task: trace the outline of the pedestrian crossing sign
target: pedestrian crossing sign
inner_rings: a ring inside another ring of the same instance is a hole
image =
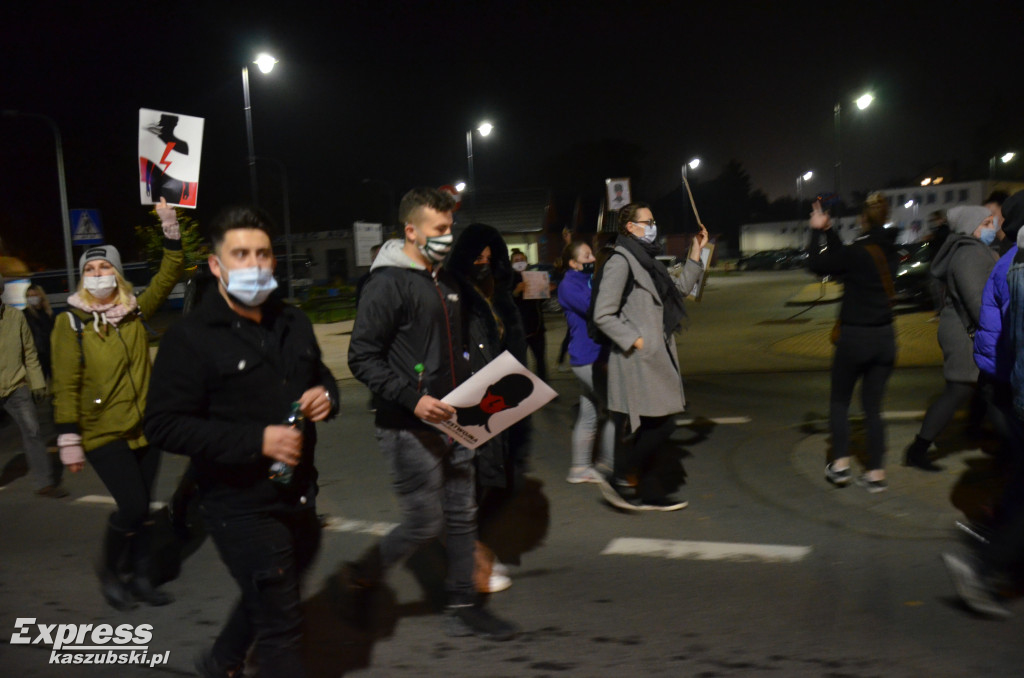
[[[74,244],[83,245],[101,244],[104,242],[100,218],[99,210],[76,209],[71,211],[71,220],[72,240]]]

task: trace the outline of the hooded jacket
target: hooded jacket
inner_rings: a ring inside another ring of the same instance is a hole
[[[147,442],[142,432],[142,421],[151,371],[148,333],[143,321],[153,315],[165,301],[182,273],[184,260],[180,242],[164,239],[165,248],[160,268],[137,300],[138,308],[115,325],[97,322],[93,314],[74,308],[57,316],[51,337],[52,383],[55,427],[58,433],[79,433],[86,452],[123,438],[133,449],[145,446]],[[74,314],[82,324],[80,333],[71,323],[68,313]]]
[[[973,360],[973,336],[978,326],[983,290],[996,261],[994,252],[976,237],[952,232],[936,255],[930,267],[931,275],[943,283],[944,299],[939,315],[938,340],[944,356],[944,376],[946,380],[956,382],[975,382],[978,377],[978,369]]]
[[[977,331],[974,340],[974,357],[976,365],[989,376],[1003,382],[1009,382],[1014,360],[1014,351],[1009,339],[1009,333],[1004,331],[1006,325],[1010,301],[1007,274],[1019,247],[1019,234],[1024,223],[1024,190],[1008,198],[1003,206],[1004,225],[1003,230],[1008,238],[1004,241],[1012,244],[995,265],[983,290]]]
[[[437,430],[413,415],[417,403],[424,394],[441,399],[464,381],[469,373],[469,357],[463,349],[461,306],[458,285],[443,265],[436,265],[431,272],[404,253],[404,240],[397,239],[385,242],[371,268],[371,274],[363,288],[350,341],[348,364],[354,376],[369,387],[374,396],[377,426],[381,428],[420,429]]]
[[[26,384],[33,390],[45,388],[46,384],[29,326],[22,311],[0,302],[0,398],[6,398],[18,388]]]

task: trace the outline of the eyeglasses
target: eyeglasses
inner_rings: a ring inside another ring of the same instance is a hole
[[[637,221],[630,222],[640,225],[655,227],[657,222],[653,219],[649,220]]]

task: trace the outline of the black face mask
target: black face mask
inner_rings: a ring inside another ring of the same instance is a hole
[[[473,280],[476,282],[483,282],[487,280],[491,277],[491,267],[487,264],[474,264],[472,274]]]
[[[595,262],[582,263],[581,272],[585,274],[593,274],[595,267]]]

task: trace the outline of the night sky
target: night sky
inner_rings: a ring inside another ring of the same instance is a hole
[[[816,170],[808,192],[828,190],[832,184],[834,103],[843,101],[843,189],[865,190],[932,173],[936,167],[965,179],[984,179],[992,153],[1024,149],[1019,110],[1024,110],[1021,70],[1024,2],[544,2],[351,2],[325,3],[280,2],[178,3],[10,3],[29,7],[0,9],[5,66],[0,77],[0,108],[47,114],[57,122],[63,138],[70,207],[99,208],[110,240],[126,249],[136,246],[130,228],[147,217],[138,203],[136,163],[138,109],[143,106],[206,118],[197,219],[209,220],[222,206],[249,198],[240,68],[262,49],[281,60],[269,77],[250,69],[256,153],[283,161],[288,173],[293,228],[298,232],[342,228],[361,217],[367,194],[398,196],[413,185],[439,185],[466,178],[465,132],[485,118],[496,126],[493,136],[475,142],[476,182],[483,190],[544,186],[598,201],[604,174],[631,174],[635,198],[654,199],[679,185],[679,163],[697,154],[706,162],[693,179],[712,179],[731,158],[742,163],[755,187],[773,198],[794,194],[797,173]],[[52,136],[38,119],[0,117],[0,233],[8,246],[37,265],[60,266],[63,260]],[[261,198],[269,210],[280,214],[280,178],[270,163],[260,167]],[[863,91],[874,92],[876,104],[859,113],[851,100]]]

